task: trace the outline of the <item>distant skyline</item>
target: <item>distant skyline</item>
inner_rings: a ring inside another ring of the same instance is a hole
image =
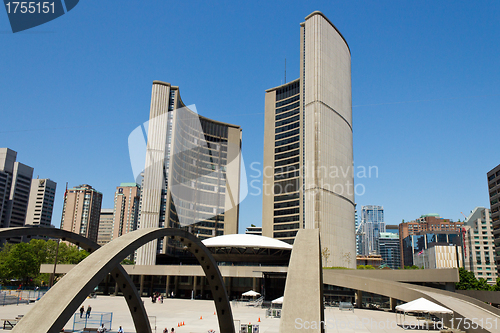
[[[58,183],[52,224],[60,225],[65,183],[72,187],[87,183],[104,194],[102,208],[112,208],[115,189],[120,183],[134,181],[128,153],[128,134],[149,119],[152,80],[166,81],[181,87],[184,104],[195,104],[201,116],[242,126],[242,152],[249,182],[249,194],[240,207],[240,233],[252,224],[261,226],[262,195],[254,195],[262,180],[254,169],[262,168],[264,128],[264,90],[284,83],[285,69],[287,82],[299,77],[299,24],[314,10],[322,11],[345,37],[351,51],[354,143],[354,170],[373,168],[372,177],[355,177],[355,182],[365,192],[355,198],[358,208],[364,205],[384,205],[385,223],[389,225],[415,219],[424,214],[435,213],[457,221],[477,206],[489,207],[486,173],[500,163],[500,155],[496,152],[495,121],[498,117],[500,74],[500,3],[492,1],[472,2],[391,1],[285,2],[146,2],[122,1],[118,7],[115,3],[86,0],[62,17],[24,32],[12,34],[6,12],[0,10],[0,41],[3,47],[0,57],[0,107],[2,118],[0,145],[17,151],[17,161],[34,168],[33,177],[48,178]]]

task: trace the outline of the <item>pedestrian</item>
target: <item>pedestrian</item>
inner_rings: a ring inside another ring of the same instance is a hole
[[[163,333],[168,333],[168,328],[165,328],[163,331]]]
[[[171,333],[175,333],[175,331],[173,327],[171,330]]]
[[[120,326],[117,332],[118,333],[124,333],[124,332],[121,326]]]
[[[91,311],[92,309],[90,305],[88,305],[86,313],[86,318],[90,318]]]
[[[105,329],[104,324],[102,324],[101,327],[100,326],[97,330],[98,333],[102,333],[106,332],[106,327]]]
[[[83,314],[85,311],[83,304],[80,309],[80,318],[84,317],[83,316]]]

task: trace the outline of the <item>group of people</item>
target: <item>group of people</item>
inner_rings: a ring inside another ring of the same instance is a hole
[[[90,318],[91,311],[92,309],[90,305],[87,307],[86,314],[86,318]],[[80,309],[80,318],[82,318],[85,311],[85,309],[83,305],[82,306]]]
[[[153,292],[151,296],[152,302],[152,303],[156,303],[156,300],[157,302],[162,304],[163,302],[163,295],[162,297],[161,293],[157,292]]]
[[[163,333],[169,333],[168,327],[167,329],[166,327],[163,331]],[[175,331],[173,327],[170,332],[171,333],[175,333]]]

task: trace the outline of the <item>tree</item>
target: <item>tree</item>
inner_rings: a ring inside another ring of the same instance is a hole
[[[19,243],[14,246],[9,252],[4,264],[8,270],[9,274],[8,274],[11,279],[23,280],[26,283],[31,279],[35,277],[39,272],[39,265],[37,261],[37,258],[30,244],[26,243]]]
[[[40,274],[40,264],[54,264],[57,248],[57,243],[51,240],[47,241],[37,239],[33,239],[28,243],[10,244],[6,244],[0,252],[0,281],[6,283],[13,279],[38,284],[42,281],[48,281],[48,274]],[[58,264],[77,264],[88,256],[87,252],[83,250],[79,250],[77,246],[69,246],[62,242],[59,247]]]
[[[479,283],[474,274],[474,273],[470,272],[463,268],[459,268],[459,282],[455,284],[456,289],[461,290],[478,290],[479,284]]]

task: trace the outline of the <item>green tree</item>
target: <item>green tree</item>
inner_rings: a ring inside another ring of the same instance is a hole
[[[459,282],[455,284],[456,289],[461,290],[478,290],[479,284],[479,283],[474,274],[474,273],[470,272],[463,268],[459,268]]]
[[[4,264],[8,270],[8,274],[11,279],[23,280],[26,283],[31,279],[35,277],[39,272],[39,265],[35,253],[33,253],[32,246],[27,243],[19,243],[14,246],[9,252]]]

